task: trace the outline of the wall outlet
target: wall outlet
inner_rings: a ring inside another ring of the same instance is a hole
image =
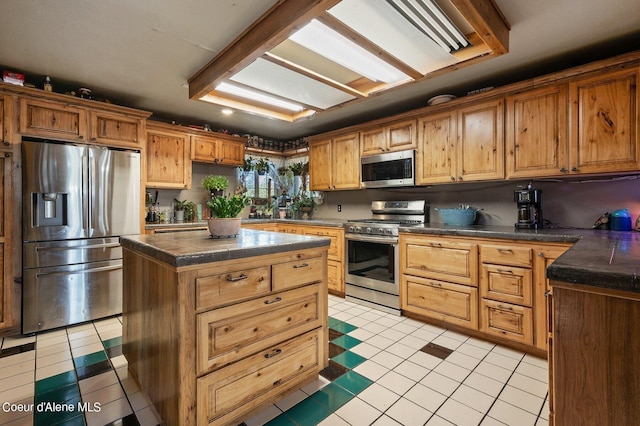
[[[338,204],[337,207],[337,211],[340,212],[341,212],[342,209],[341,204]]]

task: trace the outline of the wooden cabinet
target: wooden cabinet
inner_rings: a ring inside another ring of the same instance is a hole
[[[13,276],[13,237],[14,233],[13,229],[13,207],[12,195],[14,191],[12,175],[12,152],[8,150],[0,150],[0,194],[2,194],[0,198],[0,334],[14,329],[18,324],[15,314],[15,305],[20,302],[15,299],[16,292],[14,291]]]
[[[552,344],[550,350],[549,425],[628,425],[637,424],[640,413],[637,397],[640,393],[640,330],[636,322],[640,315],[640,297],[638,293],[624,292],[577,284],[552,281]]]
[[[163,188],[188,189],[191,185],[191,175],[190,142],[188,134],[165,129],[157,124],[148,123],[147,127],[146,174],[146,187]]]
[[[142,149],[145,140],[143,120],[139,118],[129,116],[91,110],[89,111],[90,129],[90,141],[106,145],[128,148],[138,149]]]
[[[326,262],[326,248],[313,248],[232,260],[185,266],[176,268],[126,247],[123,251],[125,269],[123,316],[123,354],[127,357],[130,371],[145,391],[165,424],[180,425],[227,425],[240,423],[254,412],[271,404],[315,379],[328,362]]]
[[[491,180],[504,178],[504,132],[503,127],[504,101],[500,99],[476,103],[453,110],[449,110],[433,115],[426,116],[418,119],[418,141],[416,175],[417,184],[421,185],[434,183]]]
[[[356,189],[360,188],[360,168],[359,145],[359,137],[358,133],[352,133],[346,135],[338,136],[331,139],[323,140],[310,143],[309,149],[310,187],[311,190],[327,190]]]
[[[570,164],[569,173],[602,173],[632,171],[637,171],[640,165],[640,156],[638,139],[639,107],[640,96],[638,90],[640,70],[637,66],[627,70],[610,72],[590,77],[586,76],[569,83],[570,113]]]
[[[144,124],[147,114],[127,109],[123,112],[117,111],[105,111],[95,108],[89,108],[65,102],[58,102],[50,100],[41,100],[24,97],[20,99],[19,132],[24,135],[63,140],[102,144],[112,146],[142,150],[144,143]]]
[[[422,235],[402,232],[399,239],[401,280],[400,285],[401,309],[406,313],[463,327],[468,330],[479,330],[481,336],[512,345],[520,349],[529,348],[541,355],[546,352],[548,314],[545,293],[549,287],[545,269],[572,245],[565,243],[546,243],[469,237]]]
[[[280,232],[303,235],[313,235],[328,238],[330,238],[331,242],[328,251],[327,260],[328,276],[327,283],[329,291],[333,294],[343,297],[345,293],[344,280],[344,259],[345,233],[344,229],[340,227],[320,226],[311,226],[307,225],[277,222],[263,223],[245,223],[241,226],[244,228]]]
[[[88,142],[87,112],[84,108],[72,105],[48,101],[44,101],[28,98],[20,98],[19,132],[24,135],[67,140]]]
[[[418,120],[418,147],[416,155],[416,185],[435,183],[456,182],[457,114],[456,110],[446,112],[423,117]]]
[[[518,245],[500,244],[480,244],[481,271],[480,290],[480,330],[488,334],[492,334],[529,345],[533,345],[534,332],[533,327],[533,294],[532,271],[533,261],[531,248]]]
[[[568,88],[566,84],[560,84],[526,91],[508,96],[506,100],[506,172],[507,178],[533,178],[545,176],[556,176],[568,171],[569,166],[568,139]]]
[[[225,139],[222,135],[218,136],[213,136],[191,135],[191,157],[192,161],[235,166],[240,166],[244,163],[245,142],[242,140],[233,140]]]
[[[478,329],[478,287],[477,245],[463,240],[429,236],[416,236],[401,234],[399,239],[400,251],[400,271],[401,275],[400,296],[401,310],[418,315],[471,329]]]
[[[365,156],[374,155],[394,151],[415,149],[417,140],[416,135],[416,120],[407,120],[399,122],[388,124],[364,130],[360,132],[360,156]]]

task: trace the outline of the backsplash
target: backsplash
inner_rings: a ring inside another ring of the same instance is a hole
[[[402,188],[381,190],[338,191],[325,193],[324,202],[313,215],[318,218],[359,219],[371,217],[370,204],[372,200],[402,200],[425,199],[430,207],[430,223],[442,223],[440,215],[433,207],[456,207],[461,203],[482,209],[477,223],[504,226],[514,226],[516,219],[516,204],[513,198],[513,192],[519,185],[526,186],[530,181],[518,181],[452,184],[446,184],[422,188]],[[632,218],[632,227],[640,211],[640,180],[637,175],[619,178],[593,179],[571,182],[541,181],[532,181],[532,187],[543,190],[543,218],[552,222],[551,226],[579,228],[590,228],[602,213],[624,208],[628,208]],[[337,211],[337,205],[341,205],[341,212]]]

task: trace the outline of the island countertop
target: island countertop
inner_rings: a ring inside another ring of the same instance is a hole
[[[247,229],[241,229],[239,234],[234,238],[228,238],[216,239],[212,238],[208,231],[189,231],[177,233],[151,234],[133,235],[120,237],[120,241],[124,249],[130,249],[145,254],[174,267],[180,267],[241,258],[284,252],[294,250],[329,246],[330,239],[321,237],[259,231]]]

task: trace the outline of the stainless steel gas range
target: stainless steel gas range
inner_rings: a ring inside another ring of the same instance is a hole
[[[346,299],[351,301],[387,312],[400,315],[399,286],[398,241],[398,230],[400,226],[411,226],[420,225],[429,221],[428,207],[424,201],[373,201],[371,207],[372,215],[370,219],[351,221],[346,225],[346,250],[345,291]]]

